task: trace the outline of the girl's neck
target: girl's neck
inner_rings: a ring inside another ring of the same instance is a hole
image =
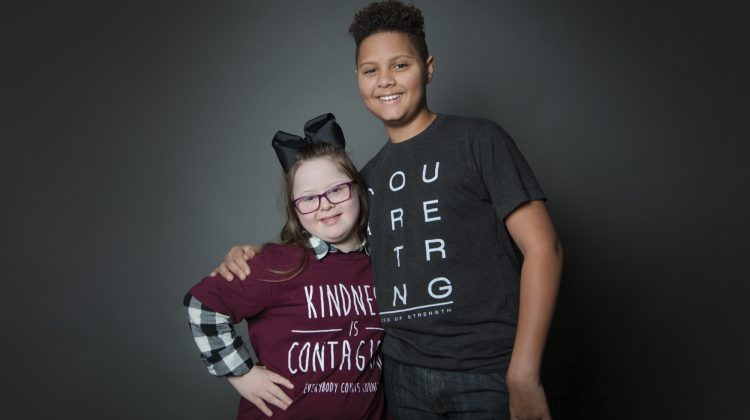
[[[350,239],[338,244],[332,244],[342,252],[347,253],[355,250],[360,246],[361,241],[355,236]]]

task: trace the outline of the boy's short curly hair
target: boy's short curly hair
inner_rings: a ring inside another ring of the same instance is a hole
[[[422,60],[426,61],[429,56],[424,29],[424,21],[421,11],[413,5],[407,5],[396,0],[375,1],[356,12],[348,31],[354,38],[356,45],[355,59],[358,58],[359,50],[362,41],[372,34],[383,32],[400,32],[406,35]]]

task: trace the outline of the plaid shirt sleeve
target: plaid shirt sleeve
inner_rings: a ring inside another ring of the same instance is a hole
[[[189,292],[184,298],[184,302],[188,315],[190,328],[194,339],[201,353],[201,358],[206,364],[210,373],[216,376],[241,376],[248,372],[253,365],[249,351],[244,344],[241,336],[237,335],[230,321],[230,317],[213,311],[204,305]]]

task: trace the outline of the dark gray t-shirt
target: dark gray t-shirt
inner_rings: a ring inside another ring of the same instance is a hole
[[[505,373],[514,342],[518,312],[520,263],[503,221],[520,204],[545,197],[530,168],[508,134],[496,124],[484,119],[440,115],[424,132],[402,143],[388,142],[361,171],[368,185],[370,203],[369,234],[379,309],[386,332],[384,351],[387,356],[404,363],[435,369]]]

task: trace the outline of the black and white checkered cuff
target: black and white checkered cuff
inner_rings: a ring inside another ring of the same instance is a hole
[[[210,373],[216,376],[241,376],[248,372],[253,365],[249,351],[244,344],[242,338],[236,334],[229,316],[221,314],[211,310],[190,294],[187,294],[184,301],[188,314],[190,328],[196,343],[201,353],[201,359],[205,362]]]

